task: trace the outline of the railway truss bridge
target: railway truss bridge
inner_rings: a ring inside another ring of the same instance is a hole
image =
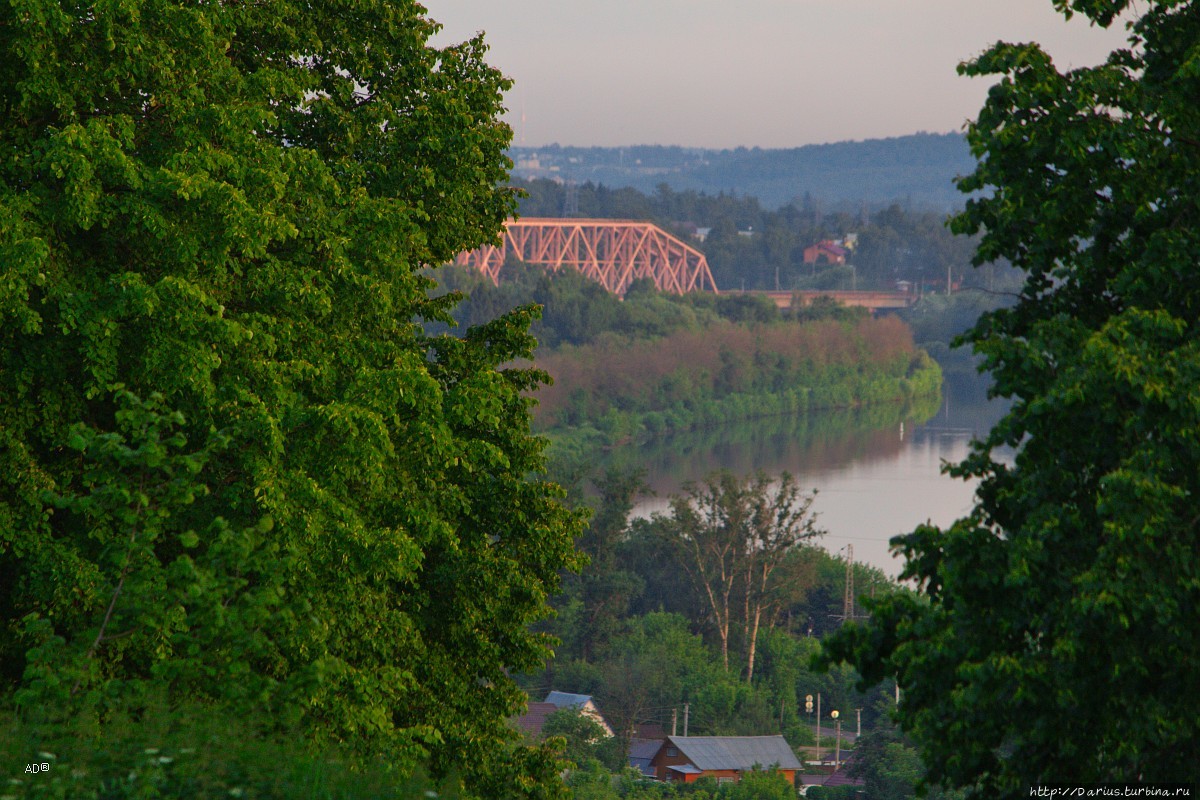
[[[680,294],[695,291],[718,292],[704,254],[650,222],[597,219],[524,218],[507,221],[500,246],[488,245],[458,255],[455,263],[475,267],[497,284],[506,259],[511,256],[527,263],[542,265],[554,270],[571,266],[602,285],[610,292],[622,296],[634,280],[650,278],[659,291]]]
[[[643,221],[559,218],[523,218],[506,222],[500,245],[489,245],[457,255],[455,263],[477,269],[495,283],[499,283],[503,266],[509,257],[555,270],[567,267],[576,269],[614,294],[623,295],[634,280],[650,278],[658,291],[682,294],[695,291],[719,292],[703,253],[653,224]],[[912,293],[869,291],[753,291],[729,293],[764,295],[782,309],[811,304],[817,297],[829,297],[844,305],[865,307],[873,312],[910,306],[916,297]]]

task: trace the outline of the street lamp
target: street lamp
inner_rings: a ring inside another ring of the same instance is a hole
[[[820,741],[821,699],[819,691],[816,696],[816,750],[818,762],[820,760]],[[807,695],[805,704],[806,712],[811,714],[813,711],[813,695]]]
[[[838,711],[834,709],[831,713],[831,718],[835,719],[836,727],[835,765],[835,771],[840,768],[840,726],[841,724]]]

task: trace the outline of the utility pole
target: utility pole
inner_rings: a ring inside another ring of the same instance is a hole
[[[856,708],[856,739],[861,736],[861,708]]]
[[[840,768],[840,731],[841,723],[838,710],[831,711],[831,716],[835,719],[836,729],[835,763],[835,771]]]
[[[686,737],[688,736],[689,715],[689,710],[690,704],[685,701],[684,714],[684,723],[683,736]]]
[[[672,712],[672,730],[671,735],[676,737],[677,721],[677,715],[678,709],[673,707]]]
[[[843,623],[854,619],[854,574],[853,567],[854,561],[852,544],[846,544],[847,555],[844,598],[843,611]]]

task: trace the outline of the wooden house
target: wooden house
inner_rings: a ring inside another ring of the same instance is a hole
[[[797,772],[803,769],[801,763],[783,737],[777,736],[716,736],[694,737],[669,736],[652,759],[651,766],[658,780],[691,783],[702,777],[713,777],[719,782],[738,782],[745,771],[775,769],[785,776],[790,783],[795,784]]]

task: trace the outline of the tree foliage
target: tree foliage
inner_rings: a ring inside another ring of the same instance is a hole
[[[542,443],[528,434],[528,393],[544,376],[510,364],[531,354],[533,309],[520,309],[458,337],[425,335],[423,320],[447,320],[454,298],[428,299],[433,283],[419,271],[492,239],[516,206],[506,180],[508,128],[497,121],[507,80],[485,64],[482,39],[439,48],[426,42],[437,29],[415,2],[186,4],[155,0],[69,5],[35,0],[0,10],[0,635],[3,690],[21,686],[24,707],[105,714],[150,688],[302,723],[309,733],[408,764],[429,754],[438,773],[459,765],[482,794],[538,793],[554,765],[522,752],[502,757],[509,734],[504,721],[524,700],[508,674],[535,665],[548,654],[546,638],[530,632],[570,555],[579,518],[559,506],[556,487],[527,477],[542,466]]]
[[[674,545],[679,563],[693,583],[696,593],[707,600],[708,614],[719,639],[723,667],[728,670],[731,639],[738,631],[742,632],[746,680],[753,680],[758,634],[764,621],[773,620],[774,612],[797,586],[791,558],[803,544],[824,533],[815,526],[815,516],[810,510],[816,493],[802,494],[792,476],[784,472],[775,488],[763,472],[743,481],[727,472],[710,477],[703,485],[689,487],[686,496],[672,498],[670,516],[658,519],[661,531]]]
[[[626,471],[611,467],[594,482],[599,494],[596,511],[576,545],[589,562],[578,576],[568,576],[564,583],[564,591],[555,604],[569,607],[562,629],[563,652],[588,660],[620,630],[629,615],[629,605],[645,586],[639,576],[619,563],[619,548],[627,534],[628,518],[636,498],[645,491],[642,470]]]
[[[561,708],[546,717],[542,730],[543,738],[560,738],[564,743],[564,758],[578,767],[586,765],[590,760],[598,760],[599,747],[610,737],[601,724],[581,710],[573,708]]]
[[[918,743],[931,780],[969,788],[975,797],[1024,797],[1028,785],[1052,781],[1194,781],[1200,738],[1200,642],[1194,617],[1200,602],[1196,500],[1200,487],[1200,334],[1195,254],[1200,253],[1200,48],[1200,6],[1193,2],[1152,2],[1133,6],[1125,0],[1060,0],[1055,6],[1107,26],[1122,12],[1140,14],[1131,25],[1131,43],[1098,66],[1060,73],[1038,45],[997,44],[962,70],[969,75],[1000,75],[968,137],[981,163],[961,188],[991,191],[971,202],[955,224],[960,231],[983,233],[976,261],[1006,258],[1027,275],[1017,304],[985,315],[965,337],[984,357],[999,396],[1012,398],[1012,409],[954,474],[981,479],[973,513],[945,530],[925,526],[896,542],[908,559],[906,575],[921,585],[923,599],[897,595],[876,607],[872,626],[844,637],[832,654],[853,657],[869,680],[897,674],[904,693],[899,720]],[[1016,448],[1011,464],[995,454],[1002,447]]]
[[[720,289],[895,289],[897,280],[944,289],[948,272],[956,285],[962,282],[987,285],[991,277],[973,281],[969,269],[973,243],[970,237],[956,236],[945,225],[947,214],[888,202],[867,214],[866,205],[856,202],[827,213],[812,197],[796,198],[776,210],[765,208],[755,196],[743,194],[707,194],[693,190],[676,191],[664,183],[647,195],[630,188],[613,189],[590,182],[576,188],[580,216],[619,219],[649,219],[688,240],[702,227],[709,230],[700,244]],[[519,184],[528,194],[521,202],[521,213],[528,216],[561,216],[566,187],[549,180],[537,180]],[[821,240],[840,238],[857,233],[859,245],[850,256],[854,268],[805,263],[803,250]],[[837,180],[844,181],[848,174],[844,170]]]
[[[503,267],[497,286],[473,268],[449,266],[441,270],[442,286],[464,292],[467,298],[454,309],[454,318],[463,325],[481,324],[520,304],[535,303],[542,307],[542,317],[530,327],[543,352],[567,345],[585,345],[616,334],[633,338],[658,338],[681,330],[697,330],[723,319],[734,321],[778,321],[784,317],[774,303],[764,297],[702,293],[682,295],[656,292],[649,277],[632,282],[623,298],[613,294],[577,270],[568,268],[553,270],[512,260]]]

